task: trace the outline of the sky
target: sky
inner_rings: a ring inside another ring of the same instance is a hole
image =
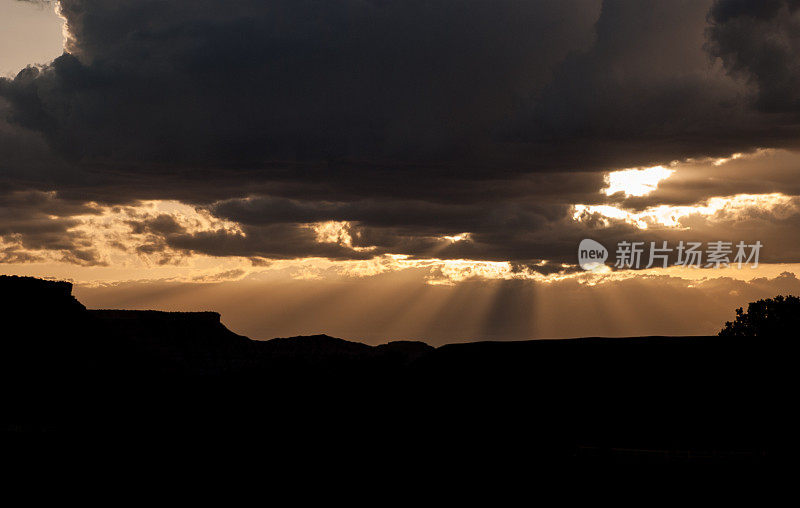
[[[0,76],[12,77],[29,64],[47,64],[62,53],[64,44],[63,21],[55,12],[54,4],[22,2],[14,0],[3,0],[0,4]]]
[[[798,0],[562,0],[558,1],[286,0],[62,0],[58,2],[0,0],[0,121],[0,273],[72,280],[78,297],[90,308],[153,308],[167,310],[217,310],[231,330],[256,338],[322,333],[373,343],[420,338],[431,343],[557,337],[715,334],[748,300],[800,292],[800,10]],[[761,243],[759,267],[614,267],[619,242],[668,243]],[[590,237],[610,251],[604,268],[586,272],[578,264],[578,244]]]

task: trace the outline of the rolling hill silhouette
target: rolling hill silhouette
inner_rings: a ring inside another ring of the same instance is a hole
[[[490,457],[509,452],[531,460],[634,461],[766,461],[780,456],[785,438],[783,410],[792,379],[790,342],[784,338],[710,337],[545,340],[451,344],[436,348],[421,342],[393,342],[375,347],[322,335],[255,341],[229,331],[215,312],[88,310],[72,296],[70,283],[0,275],[3,338],[0,344],[3,396],[2,438],[7,442],[72,439],[79,435],[83,442],[119,441],[212,443],[223,438],[291,453],[335,447],[348,452],[397,453],[425,450],[451,457]]]

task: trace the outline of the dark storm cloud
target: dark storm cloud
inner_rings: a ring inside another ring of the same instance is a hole
[[[60,152],[75,158],[178,162],[259,162],[265,160],[324,160],[329,158],[420,161],[461,159],[471,140],[488,139],[490,129],[513,109],[514,103],[543,84],[553,66],[568,52],[590,42],[597,1],[545,2],[494,2],[354,1],[309,2],[300,0],[222,2],[218,0],[149,1],[63,0],[61,6],[73,36],[69,51],[44,70],[29,69],[3,87],[2,95],[11,98],[18,123],[43,132]]]
[[[800,0],[764,0],[758,1],[722,0],[715,3],[709,14],[710,23],[708,48],[711,54],[722,59],[727,69],[750,80],[757,88],[757,106],[764,111],[774,113],[794,113],[795,122],[800,111],[800,62],[797,57],[800,52]]]
[[[382,253],[503,260],[524,264],[538,259],[573,260],[575,243],[592,231],[608,239],[650,234],[623,223],[593,230],[598,221],[576,224],[568,217],[570,203],[603,203],[601,171],[695,157],[719,156],[760,147],[794,146],[798,140],[798,2],[623,0],[519,1],[334,0],[323,2],[292,0],[224,2],[220,0],[61,0],[71,36],[65,54],[46,67],[29,67],[13,79],[0,79],[0,193],[29,189],[56,190],[61,201],[75,203],[128,204],[140,199],[174,199],[194,204],[241,225],[242,234],[229,231],[186,232],[166,220],[128,224],[151,240],[138,248],[158,253],[176,249],[222,256],[363,258]],[[373,247],[366,252],[336,243],[320,243],[305,222],[350,221],[353,247]],[[722,187],[749,192],[769,186],[742,178],[705,193],[696,182],[661,194],[669,203],[712,195]],[[471,232],[471,241],[446,242],[441,237]],[[25,226],[23,219],[6,226],[6,236]],[[626,201],[627,206],[645,207],[650,200]]]
[[[546,139],[561,149],[550,155],[562,164],[616,167],[647,166],[668,161],[700,156],[720,156],[757,147],[796,144],[798,135],[797,122],[778,122],[755,111],[741,97],[748,92],[744,82],[733,79],[704,52],[706,15],[711,2],[687,1],[606,1],[595,28],[597,41],[588,51],[572,53],[557,67],[553,79],[533,102],[512,133],[518,140],[534,142]],[[784,53],[796,57],[798,48],[788,47]],[[735,39],[740,27],[732,27],[729,35]],[[716,3],[711,12],[721,8]]]
[[[421,172],[457,179],[531,170],[596,169],[699,154],[723,154],[742,147],[743,137],[764,136],[770,126],[736,100],[741,86],[711,68],[703,50],[705,21],[710,2],[606,0],[597,19],[597,2],[465,2],[247,1],[224,4],[218,0],[161,2],[135,1],[64,0],[61,5],[72,34],[69,52],[44,69],[28,69],[0,88],[13,106],[13,120],[44,135],[58,152],[73,159],[126,163],[167,163],[173,172],[188,165],[219,169],[258,167],[266,161],[306,162],[293,178],[316,178],[336,162],[357,171],[343,171],[340,180],[369,179],[387,165],[413,180]],[[779,141],[792,133],[770,132]]]

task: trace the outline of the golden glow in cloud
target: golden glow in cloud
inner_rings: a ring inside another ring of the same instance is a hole
[[[686,228],[685,220],[693,216],[698,216],[711,220],[732,219],[752,211],[767,211],[779,217],[783,217],[800,212],[797,199],[778,193],[768,194],[742,194],[725,197],[714,197],[696,205],[686,206],[658,205],[638,212],[611,205],[574,205],[572,209],[572,219],[581,222],[599,218],[602,225],[609,226],[613,219],[644,229],[655,226],[671,228]]]
[[[742,194],[714,196],[692,205],[654,205],[641,210],[626,208],[617,204],[574,204],[571,210],[572,219],[579,222],[592,221],[605,227],[609,226],[616,220],[644,229],[652,227],[686,228],[685,222],[687,218],[694,216],[710,219],[730,219],[752,211],[766,211],[782,218],[798,212],[797,201],[791,196],[774,192],[761,194]],[[658,190],[659,184],[676,173],[684,170],[696,173],[697,164],[705,164],[709,167],[718,167],[740,159],[755,159],[773,154],[774,150],[760,149],[748,154],[735,153],[727,157],[704,159],[688,159],[682,162],[674,160],[671,164],[642,168],[623,169],[609,172],[604,176],[606,187],[600,189],[600,194],[611,197],[621,193],[626,198],[647,196]],[[698,185],[703,184],[706,180],[696,180]]]
[[[471,235],[472,234],[464,232],[466,233],[461,233],[457,235],[449,236],[443,236],[442,238],[452,243],[454,243],[462,241],[468,241],[471,239]]]
[[[309,224],[307,227],[311,228],[315,233],[317,241],[321,243],[332,243],[339,244],[359,252],[368,252],[375,249],[373,247],[362,247],[354,246],[351,232],[352,226],[350,222],[346,221],[323,221]]]
[[[610,172],[606,175],[605,179],[607,186],[601,192],[608,196],[621,192],[627,197],[633,196],[640,197],[649,194],[655,190],[660,182],[673,174],[675,170],[666,168],[661,165],[647,168],[636,168],[619,170]]]
[[[164,239],[163,234],[174,230],[186,234],[223,231],[229,235],[246,236],[239,224],[214,217],[206,210],[174,201],[144,201],[136,205],[108,207],[95,204],[88,204],[90,212],[69,217],[76,224],[65,230],[74,244],[86,248],[86,261],[67,256],[68,250],[23,250],[19,244],[16,249],[29,255],[35,262],[0,265],[0,271],[13,274],[48,276],[68,279],[85,284],[104,284],[135,280],[155,280],[179,282],[210,282],[241,279],[250,276],[272,274],[295,279],[321,279],[332,276],[358,278],[369,277],[395,271],[422,270],[426,281],[431,285],[449,284],[472,279],[498,279],[543,278],[539,273],[514,267],[511,263],[460,259],[415,259],[405,255],[386,254],[366,260],[333,260],[322,258],[305,258],[282,260],[268,260],[234,256],[217,257],[173,248]],[[326,221],[306,225],[314,232],[318,242],[339,244],[358,251],[372,251],[374,247],[353,247],[353,226],[347,221]],[[441,241],[446,244],[471,240],[468,232],[458,235],[441,237]],[[56,199],[55,193],[48,193],[49,199]],[[0,248],[8,246],[0,242]]]
[[[63,16],[61,5],[59,1],[55,1],[54,4],[54,11],[57,17],[61,20],[62,26],[62,30],[61,30],[63,42],[62,45],[63,51],[69,51],[71,46],[73,42],[73,37],[70,31],[70,27],[68,25],[68,21],[64,15]]]

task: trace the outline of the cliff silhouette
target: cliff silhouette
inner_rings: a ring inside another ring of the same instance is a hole
[[[72,295],[70,283],[0,275],[0,306],[4,331],[0,345],[4,410],[0,423],[5,441],[30,440],[31,436],[58,441],[70,435],[91,442],[122,438],[153,442],[237,439],[289,452],[344,446],[351,452],[384,449],[393,454],[432,448],[456,458],[465,453],[474,458],[511,450],[530,459],[597,461],[733,461],[762,462],[780,456],[783,442],[781,410],[792,377],[790,340],[740,337],[648,337],[621,339],[598,338],[452,344],[436,348],[421,342],[402,341],[372,346],[322,335],[256,341],[229,331],[215,312],[170,312],[85,309]]]

